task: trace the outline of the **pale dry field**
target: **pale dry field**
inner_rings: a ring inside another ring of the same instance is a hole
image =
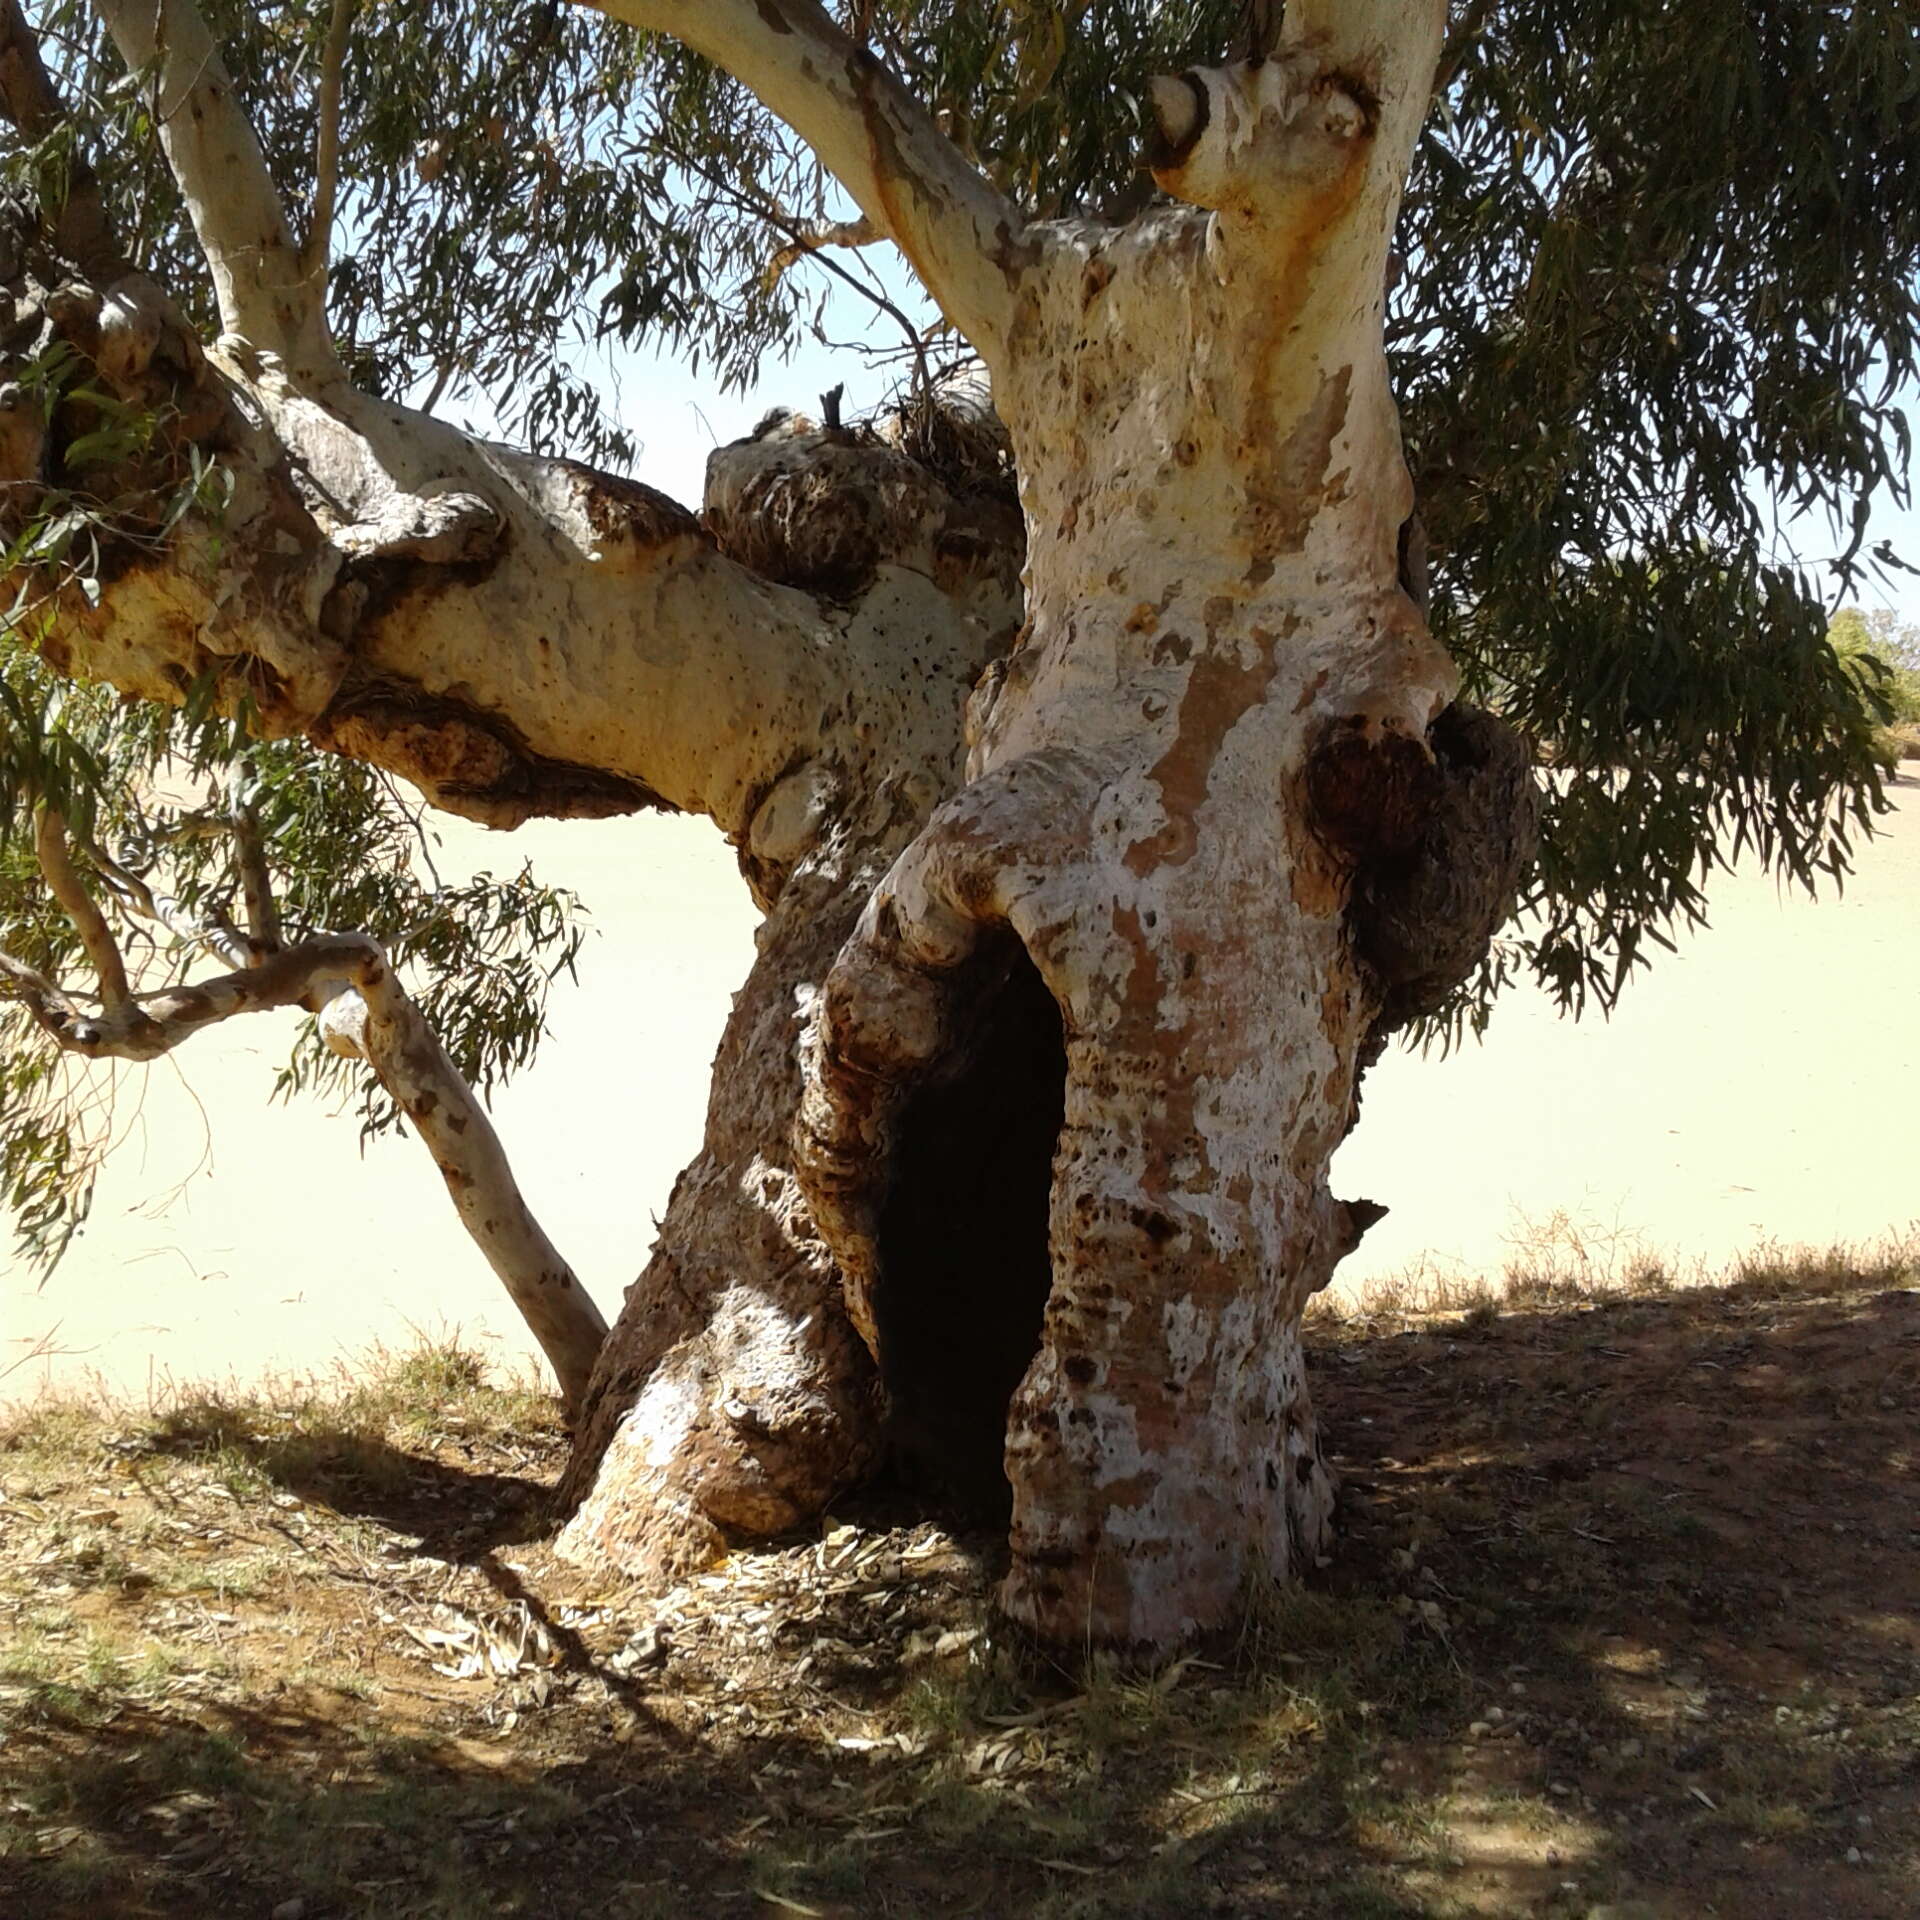
[[[1713,925],[1645,976],[1612,1021],[1563,1022],[1539,996],[1515,994],[1484,1044],[1443,1059],[1391,1056],[1368,1085],[1365,1121],[1336,1164],[1336,1191],[1386,1202],[1393,1210],[1342,1273],[1343,1287],[1409,1269],[1487,1276],[1542,1257],[1616,1270],[1641,1251],[1718,1263],[1764,1242],[1870,1241],[1920,1220],[1920,965],[1920,781],[1905,779],[1884,836],[1863,850],[1844,897],[1811,902],[1746,873],[1713,887]],[[312,1104],[268,1104],[292,1022],[245,1021],[200,1037],[172,1064],[123,1072],[116,1100],[125,1134],[82,1240],[45,1284],[14,1266],[0,1275],[0,1401],[99,1383],[161,1400],[183,1382],[325,1372],[382,1345],[454,1330],[507,1365],[523,1363],[529,1345],[412,1139],[385,1139],[361,1153],[352,1120]],[[754,914],[724,846],[702,821],[648,820],[535,827],[506,839],[446,823],[448,866],[534,862],[546,879],[578,889],[595,915],[578,986],[560,989],[540,1063],[497,1101],[496,1120],[536,1210],[611,1316],[644,1256],[676,1171],[698,1143],[708,1060],[751,949]]]

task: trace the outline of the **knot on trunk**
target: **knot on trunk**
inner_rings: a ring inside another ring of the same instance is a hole
[[[1362,863],[1356,877],[1347,916],[1354,947],[1383,990],[1383,1003],[1372,1032],[1379,1037],[1437,1009],[1482,960],[1497,929],[1509,915],[1537,851],[1540,809],[1530,746],[1516,730],[1485,710],[1458,703],[1441,712],[1428,734],[1432,755],[1425,784],[1426,806],[1413,833]]]
[[[505,526],[497,508],[477,493],[448,486],[444,491],[389,496],[369,518],[343,526],[332,535],[332,544],[352,560],[404,559],[431,565],[456,565],[484,560],[499,543]]]
[[[1404,854],[1422,834],[1439,803],[1443,778],[1428,744],[1358,713],[1328,724],[1308,756],[1305,779],[1311,826],[1322,842],[1354,865],[1363,867]]]
[[[1175,197],[1202,208],[1244,211],[1300,193],[1322,193],[1345,177],[1367,147],[1380,119],[1376,86],[1364,75],[1334,66],[1312,50],[1294,49],[1267,59],[1157,78],[1150,83],[1152,126],[1144,158],[1158,186]]]

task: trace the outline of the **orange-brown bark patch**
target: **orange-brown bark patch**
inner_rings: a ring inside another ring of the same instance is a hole
[[[1174,740],[1149,773],[1160,789],[1167,823],[1157,832],[1132,844],[1124,858],[1128,869],[1141,877],[1165,865],[1183,865],[1197,848],[1196,815],[1206,799],[1214,761],[1229,731],[1261,700],[1276,668],[1273,650],[1267,646],[1251,666],[1242,666],[1229,654],[1207,654],[1195,662],[1183,696]]]

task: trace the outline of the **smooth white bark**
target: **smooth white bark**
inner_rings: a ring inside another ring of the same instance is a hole
[[[847,36],[814,0],[585,0],[614,19],[671,35],[734,75],[801,136],[879,230],[897,244],[930,294],[956,328],[983,353],[1002,337],[1026,259],[1023,218],[936,128],[928,112],[871,53]]]
[[[241,338],[305,375],[338,372],[323,313],[324,272],[310,269],[290,231],[282,202],[206,22],[193,0],[94,0],[128,68],[155,72],[154,102],[160,137],[212,273],[225,333]]]
[[[334,1050],[367,1060],[431,1153],[464,1226],[521,1313],[553,1367],[569,1410],[580,1408],[608,1329],[597,1307],[528,1207],[489,1117],[381,953],[370,952],[351,977],[351,992],[330,1001],[321,1012],[323,1033]]]
[[[62,664],[146,697],[173,702],[208,667],[224,667],[273,733],[296,734],[403,774],[443,807],[504,827],[533,815],[616,813],[651,804],[704,813],[740,836],[771,789],[805,758],[923,757],[934,734],[949,739],[974,677],[1013,624],[1007,555],[943,559],[942,535],[954,507],[933,489],[877,504],[868,529],[875,559],[863,584],[828,601],[732,561],[684,508],[635,483],[473,441],[442,423],[331,385],[310,393],[259,360],[237,355],[226,372],[274,424],[227,457],[234,498],[217,521],[188,520],[164,556],[135,558],[96,607],[73,595],[55,640]],[[318,488],[298,487],[281,450],[296,453]]]

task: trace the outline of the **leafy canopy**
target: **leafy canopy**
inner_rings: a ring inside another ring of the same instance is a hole
[[[1908,0],[1476,1],[1460,8],[1406,205],[1389,343],[1432,560],[1432,618],[1476,692],[1534,734],[1555,770],[1533,909],[1477,988],[1530,968],[1572,1005],[1613,999],[1647,943],[1702,915],[1712,865],[1749,850],[1805,882],[1839,872],[1880,799],[1873,705],[1827,638],[1828,606],[1862,581],[1868,500],[1903,492],[1910,440],[1895,396],[1913,383],[1920,321],[1920,77]],[[665,344],[740,382],[815,322],[824,261],[770,283],[764,265],[793,231],[842,209],[807,151],[734,83],[671,43],[628,34],[573,6],[496,0],[364,5],[348,53],[333,321],[360,379],[391,394],[476,394],[534,444],[616,463],[630,452],[579,360],[588,340]],[[916,89],[970,156],[1034,213],[1060,217],[1141,205],[1139,97],[1145,76],[1236,51],[1246,0],[851,0],[837,9]],[[50,0],[37,11],[75,116],[34,166],[87,150],[144,265],[212,317],[191,237],[156,147],[142,81],[121,72],[80,0]],[[316,85],[330,5],[211,0],[208,9],[297,222],[311,194]]]

